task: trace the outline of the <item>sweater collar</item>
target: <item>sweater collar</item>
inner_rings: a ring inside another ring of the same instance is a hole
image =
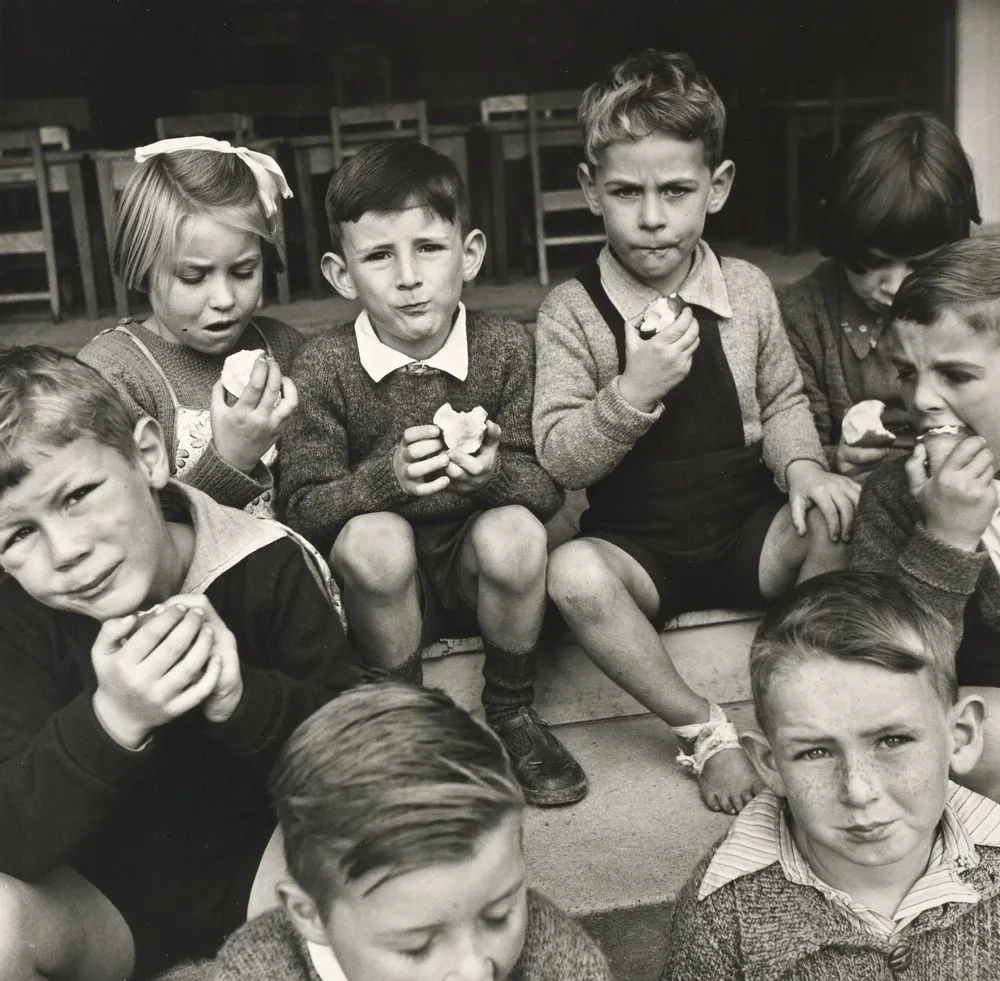
[[[696,247],[691,268],[677,293],[686,304],[700,306],[709,310],[721,319],[729,319],[733,316],[724,277],[719,259],[705,241],[701,240]],[[602,284],[609,297],[627,322],[645,312],[646,308],[661,295],[658,291],[636,279],[612,253],[609,246],[605,245],[598,258]]]
[[[460,381],[464,381],[468,374],[467,314],[464,304],[459,303],[457,315],[447,339],[441,349],[425,361],[418,361],[384,344],[378,337],[372,325],[367,311],[362,310],[356,319],[354,327],[360,361],[365,370],[376,383],[395,371],[411,364],[419,364],[448,373]]]

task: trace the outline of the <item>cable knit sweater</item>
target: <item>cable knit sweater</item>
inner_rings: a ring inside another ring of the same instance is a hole
[[[868,479],[863,487],[850,546],[851,567],[888,573],[900,579],[915,592],[924,603],[948,619],[958,638],[962,637],[965,608],[971,601],[978,605],[984,626],[996,635],[996,644],[1000,646],[1000,574],[984,548],[972,553],[948,545],[934,538],[926,532],[920,507],[909,491],[904,460],[894,460],[878,468]]]
[[[611,981],[610,969],[601,951],[583,928],[543,896],[529,889],[527,929],[521,956],[506,981]],[[213,981],[319,981],[304,942],[295,931],[283,910],[273,910],[248,923],[230,937],[211,966],[201,975]]]
[[[173,474],[177,441],[174,406],[163,380],[132,340],[120,332],[111,330],[100,333],[85,345],[78,354],[79,359],[97,369],[115,388],[133,416],[149,415],[159,421],[164,430],[165,442],[171,453],[171,470]],[[123,322],[149,349],[173,387],[181,406],[203,411],[210,408],[212,388],[218,380],[227,355],[203,354],[185,345],[167,342],[131,319]],[[220,503],[241,509],[272,486],[271,474],[261,465],[248,475],[232,467],[217,454],[214,441],[210,441],[202,457],[183,477],[184,482],[206,493]],[[258,315],[232,351],[261,349],[261,334],[266,339],[283,374],[289,374],[294,357],[303,340],[299,332],[279,321]]]
[[[454,521],[486,508],[522,504],[544,521],[558,511],[563,495],[536,460],[531,435],[531,409],[534,384],[534,361],[530,336],[518,322],[468,310],[467,323],[469,366],[465,382],[439,370],[420,375],[398,369],[376,383],[361,364],[353,324],[336,327],[304,344],[291,372],[299,391],[300,405],[280,441],[281,473],[278,489],[278,510],[285,521],[327,554],[340,530],[351,517],[379,511],[396,512],[415,524]],[[392,463],[393,450],[407,427],[430,423],[435,412],[445,401],[461,412],[481,405],[501,428],[500,467],[491,480],[478,491],[467,495],[448,490],[422,497],[410,497],[398,485]]]
[[[731,882],[699,901],[698,890],[716,848],[701,862],[677,899],[670,927],[670,941],[662,981],[936,981],[986,981],[1000,976],[1000,849],[977,846],[980,864],[961,876],[981,894],[978,904],[956,902],[924,911],[895,938],[879,938],[862,930],[813,888],[788,881],[777,863]]]
[[[619,359],[613,335],[580,283],[575,278],[555,288],[544,301],[538,313],[534,432],[539,461],[564,488],[584,488],[610,473],[662,413],[662,405],[649,414],[634,407],[619,393]],[[719,331],[735,383],[742,413],[746,445],[763,440],[763,458],[781,490],[787,489],[786,469],[794,460],[806,458],[827,466],[810,413],[795,357],[783,328],[775,294],[764,272],[747,262],[729,258],[719,259],[702,243],[692,271],[678,292],[686,302],[731,309],[731,317],[719,317]],[[632,279],[629,290],[635,298],[638,312],[658,294]],[[629,274],[604,250],[600,258],[603,281],[610,261],[619,279]],[[715,303],[702,300],[707,293]]]

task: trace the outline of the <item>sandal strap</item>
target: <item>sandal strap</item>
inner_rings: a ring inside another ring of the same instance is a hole
[[[676,760],[681,768],[696,775],[700,775],[709,759],[721,751],[741,748],[736,728],[728,719],[721,707],[711,702],[708,722],[671,727],[678,738],[691,747],[690,753],[685,753],[683,749],[679,751]]]

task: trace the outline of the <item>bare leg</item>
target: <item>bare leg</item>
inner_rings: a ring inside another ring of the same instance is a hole
[[[764,541],[759,562],[759,588],[765,599],[775,599],[797,584],[825,572],[847,568],[847,547],[844,542],[831,542],[825,520],[816,507],[807,512],[807,534],[800,537],[792,524],[790,506],[785,504],[772,521]]]
[[[134,963],[134,946],[130,931],[118,911],[100,891],[76,872],[63,868],[52,872],[37,883],[27,884],[0,874],[0,981],[120,981],[131,973]]]
[[[986,716],[983,728],[984,744],[983,751],[975,768],[967,776],[955,777],[956,781],[985,796],[1000,803],[1000,688],[992,687],[969,687],[963,686],[960,691],[960,695],[976,694],[982,697],[986,704]]]
[[[487,510],[475,521],[464,544],[461,559],[463,593],[475,601],[479,625],[484,637],[503,650],[514,653],[532,651],[538,643],[547,598],[545,586],[547,552],[544,526],[525,507],[508,506]]]
[[[637,561],[616,546],[602,540],[581,538],[564,544],[549,557],[548,591],[586,654],[612,679],[671,727],[706,722],[709,716],[709,701],[694,692],[677,672],[649,619],[657,613],[659,601],[655,585]],[[737,813],[762,787],[743,750],[726,750],[711,757],[699,779],[702,798],[710,809]]]
[[[360,651],[367,663],[384,668],[398,668],[420,648],[422,621],[419,584],[413,530],[405,519],[391,512],[378,512],[353,518],[346,524],[335,541],[330,558],[333,573],[341,587],[345,613]]]

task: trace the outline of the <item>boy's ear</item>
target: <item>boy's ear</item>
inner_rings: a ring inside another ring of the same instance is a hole
[[[774,753],[769,740],[762,732],[751,729],[740,734],[740,743],[761,779],[775,793],[782,797],[786,796],[782,779],[778,771],[775,761]]]
[[[711,186],[707,206],[707,213],[715,215],[725,204],[731,191],[735,175],[735,163],[730,160],[724,160],[715,170],[712,175]]]
[[[294,880],[287,878],[276,883],[276,890],[282,905],[297,932],[308,941],[325,946],[330,944],[321,912],[314,901]]]
[[[588,207],[592,214],[599,217],[603,217],[598,191],[596,186],[594,169],[593,165],[585,161],[578,164],[577,173],[578,179]]]
[[[321,259],[321,271],[326,280],[344,297],[351,300],[357,299],[358,294],[345,260],[342,256],[334,252],[326,252]]]
[[[144,416],[134,427],[133,434],[140,466],[146,476],[150,486],[155,489],[160,489],[165,486],[170,476],[170,462],[161,427],[158,421],[149,416]]]
[[[979,694],[969,694],[960,698],[950,711],[949,719],[952,737],[952,753],[950,763],[950,771],[957,776],[967,776],[977,764],[984,748],[984,723],[986,716],[986,705],[984,700]]]
[[[467,234],[463,243],[463,281],[470,284],[478,274],[485,257],[487,245],[484,233],[478,229],[473,229]]]

